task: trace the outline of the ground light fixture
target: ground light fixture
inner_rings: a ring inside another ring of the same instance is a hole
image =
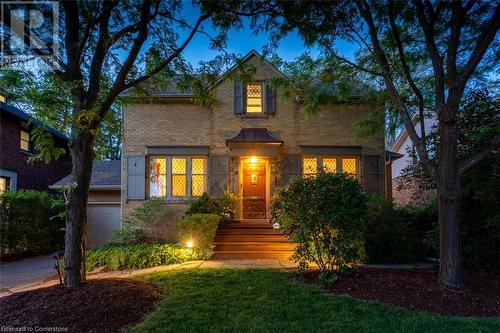
[[[191,241],[187,241],[186,245],[187,245],[188,248],[192,248],[193,246],[193,242]]]

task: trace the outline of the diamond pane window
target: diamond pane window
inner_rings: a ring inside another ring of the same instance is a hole
[[[150,161],[149,165],[150,169],[149,178],[149,197],[162,197],[166,196],[166,158],[162,157],[150,157],[149,161]]]
[[[186,158],[172,158],[171,162],[172,168],[172,196],[186,196],[186,175],[187,163]]]
[[[357,171],[357,166],[356,159],[354,158],[343,158],[342,161],[342,171],[346,173],[350,174],[355,177],[356,177]]]
[[[251,83],[253,84],[248,84],[246,88],[246,112],[251,113],[261,113],[262,111],[262,85],[259,83]]]
[[[336,171],[336,158],[324,158],[323,161],[323,168],[325,172],[331,173],[335,173]]]
[[[317,159],[315,158],[304,158],[303,161],[303,172],[304,176],[315,176],[317,172]]]
[[[191,196],[198,196],[202,195],[205,191],[206,185],[205,186],[206,172],[206,158],[192,158],[191,177],[192,181],[191,188]]]

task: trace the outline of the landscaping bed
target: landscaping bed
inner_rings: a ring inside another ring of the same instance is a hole
[[[64,328],[60,331],[75,332],[117,332],[122,329],[138,322],[148,313],[152,311],[156,302],[160,297],[160,291],[152,284],[136,280],[120,279],[108,279],[104,280],[92,280],[86,283],[80,288],[73,290],[64,289],[61,285],[14,294],[0,299],[0,306],[2,313],[0,320],[0,326],[11,327],[39,327]]]
[[[500,277],[496,275],[485,275],[469,272],[465,274],[465,287],[461,289],[450,289],[438,283],[438,272],[434,269],[407,269],[409,270],[360,268],[358,276],[342,276],[337,282],[326,288],[334,294],[347,294],[355,298],[382,302],[405,308],[425,310],[447,316],[464,316],[491,317],[500,316]],[[306,274],[303,278],[309,282],[316,281],[319,271],[314,271]]]

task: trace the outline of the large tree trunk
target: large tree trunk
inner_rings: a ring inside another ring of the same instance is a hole
[[[79,133],[71,140],[70,149],[72,160],[72,175],[77,187],[72,187],[69,192],[66,213],[66,230],[65,243],[64,266],[64,283],[67,288],[75,288],[85,281],[85,251],[86,247],[85,242],[86,237],[87,221],[86,211],[87,205],[88,193],[92,171],[92,165],[94,157],[93,145],[94,141],[94,136],[89,133]]]
[[[440,246],[440,258],[439,281],[443,284],[450,287],[459,288],[463,287],[463,266],[461,250],[459,210],[460,190],[460,178],[458,174],[457,151],[457,145],[458,131],[456,125],[456,120],[453,112],[449,112],[443,111],[444,116],[440,120],[439,135],[440,133],[439,156],[439,164],[438,169],[439,179],[437,185],[439,204]]]

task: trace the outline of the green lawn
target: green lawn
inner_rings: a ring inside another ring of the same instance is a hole
[[[143,277],[161,286],[165,293],[157,311],[151,315],[141,324],[131,331],[136,332],[420,332],[500,332],[500,319],[449,318],[423,312],[398,309],[387,305],[356,300],[346,296],[335,296],[325,293],[321,288],[304,284],[294,279],[293,274],[277,270],[209,269],[193,269],[156,273]]]

